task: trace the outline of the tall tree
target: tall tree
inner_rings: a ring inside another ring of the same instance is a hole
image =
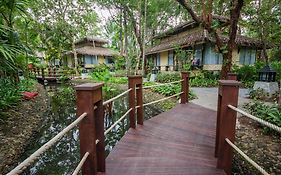
[[[242,20],[241,25],[246,34],[252,37],[259,38],[262,43],[262,48],[263,46],[262,52],[258,58],[263,61],[268,60],[270,56],[274,59],[279,58],[279,56],[275,56],[275,53],[278,53],[278,49],[281,54],[281,48],[275,47],[272,51],[274,52],[269,52],[270,55],[267,53],[268,43],[281,43],[281,34],[280,36],[281,21],[280,17],[281,11],[281,0],[255,0],[257,1],[252,1],[246,5],[242,12]]]
[[[115,15],[112,15],[112,21],[119,23],[120,17],[123,22],[123,28],[120,27],[119,29],[124,31],[119,33],[125,35],[119,39],[123,40],[118,43],[124,43],[124,52],[127,48],[129,54],[124,54],[127,59],[126,63],[128,70],[132,67],[136,69],[139,67],[143,68],[144,64],[145,47],[156,33],[164,30],[171,26],[175,25],[178,20],[187,17],[186,13],[178,8],[171,8],[171,6],[175,6],[178,4],[172,0],[161,0],[163,1],[155,0],[144,1],[124,0],[98,0],[98,3],[104,7],[116,12]],[[122,15],[118,12],[123,12]],[[128,41],[128,44],[125,42]],[[135,65],[139,63],[139,65]]]
[[[191,16],[194,21],[202,25],[204,29],[206,29],[212,36],[213,34],[216,40],[216,43],[215,43],[217,47],[219,52],[223,54],[223,64],[221,74],[221,78],[224,79],[227,77],[227,73],[231,71],[232,63],[232,54],[233,50],[236,46],[235,40],[236,38],[238,21],[239,19],[241,10],[244,4],[244,0],[231,0],[230,7],[229,6],[230,12],[230,24],[228,29],[228,33],[229,39],[226,46],[221,40],[219,33],[220,32],[218,27],[212,25],[213,19],[212,20],[213,8],[213,1],[211,0],[206,1],[208,2],[202,0],[201,3],[202,10],[201,15],[201,17],[197,15],[197,14],[190,4],[191,3],[186,0],[178,0],[176,1],[185,8]]]
[[[62,0],[58,1],[54,0],[38,0],[34,2],[32,9],[33,18],[37,21],[40,27],[39,30],[40,31],[42,40],[46,41],[47,51],[52,53],[55,49],[55,54],[57,58],[61,58],[64,51],[71,49],[74,55],[75,59],[75,66],[76,74],[78,74],[78,63],[77,56],[75,48],[75,40],[82,37],[89,35],[95,35],[98,33],[97,22],[98,21],[97,14],[93,11],[94,7],[94,3],[86,0]],[[47,54],[53,57],[51,53]]]

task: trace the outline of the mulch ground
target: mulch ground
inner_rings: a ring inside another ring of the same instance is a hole
[[[262,126],[261,126],[256,122],[248,118],[244,117],[238,117],[238,123],[236,133],[236,140],[235,144],[245,153],[258,164],[262,167],[269,173],[272,175],[277,175],[281,174],[281,135],[273,132],[265,133]],[[261,174],[255,168],[246,161],[239,155],[235,152],[234,160],[233,164],[234,164],[233,172],[236,174],[254,175]]]
[[[8,116],[8,119],[4,123],[0,123],[0,174],[7,173],[13,166],[17,161],[20,156],[24,151],[25,147],[32,141],[32,138],[40,128],[42,123],[43,115],[47,109],[48,98],[47,94],[42,85],[37,85],[37,91],[39,94],[35,99],[28,101],[23,99],[17,106],[13,107],[4,114]]]

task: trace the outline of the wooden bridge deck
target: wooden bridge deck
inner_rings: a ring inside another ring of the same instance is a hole
[[[180,104],[168,111],[160,114],[151,119],[144,122],[144,126],[138,125],[137,129],[130,129],[125,135],[117,144],[109,155],[106,160],[106,175],[190,175],[220,175],[225,174],[224,171],[216,168],[216,163],[217,161],[214,155],[216,121],[216,112],[191,103],[186,104]]]

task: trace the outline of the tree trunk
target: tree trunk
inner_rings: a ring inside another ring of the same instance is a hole
[[[123,16],[124,18],[123,22],[124,24],[124,47],[123,51],[124,49],[124,55],[126,62],[127,75],[130,75],[130,68],[131,66],[130,61],[128,57],[128,35],[127,31],[128,33],[127,26],[127,9],[125,9],[123,10],[124,14]]]
[[[120,53],[123,57],[124,52],[123,43],[123,12],[121,8],[120,13],[120,22],[119,20],[120,24],[119,23],[120,26]]]
[[[230,23],[229,40],[227,46],[227,54],[223,54],[223,62],[221,74],[221,78],[224,79],[227,77],[227,73],[231,70],[232,64],[232,54],[233,50],[236,46],[235,41],[236,37],[238,20],[240,15],[240,12],[242,8],[244,1],[242,0],[232,0],[232,3],[230,19]],[[216,42],[216,45],[219,51],[219,53],[224,53],[222,40],[220,38],[217,29],[215,29],[211,27],[212,19],[212,5],[213,1],[212,0],[208,0],[208,16],[204,14],[206,13],[206,9],[205,5],[206,5],[204,1],[201,1],[202,6],[203,10],[203,18],[201,19],[198,17],[187,0],[177,0],[189,13],[192,17],[194,21],[201,25],[207,30],[209,34],[214,34]]]
[[[79,76],[78,66],[78,62],[77,53],[76,51],[74,39],[73,38],[72,45],[72,51],[74,56],[74,60],[75,72],[76,76]]]
[[[146,29],[146,19],[147,15],[146,17],[147,13],[147,0],[145,0],[144,3],[145,3],[144,6],[144,11],[143,26],[143,41],[142,45],[143,49],[142,58],[142,75],[145,75],[145,66],[146,62],[145,57],[145,45]]]
[[[234,48],[236,48],[236,43],[235,41],[237,33],[237,27],[241,9],[242,9],[244,2],[243,0],[232,0],[231,5],[232,5],[230,19],[230,23],[229,40],[227,46],[227,54],[223,54],[223,62],[221,74],[221,79],[226,79],[227,77],[227,73],[231,71],[232,63],[232,56]]]

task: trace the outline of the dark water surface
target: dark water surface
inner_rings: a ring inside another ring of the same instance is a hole
[[[49,110],[44,115],[43,126],[38,130],[40,130],[36,137],[27,148],[20,161],[21,162],[47,142],[76,119],[75,92],[71,85],[46,86],[49,96]],[[40,157],[34,164],[27,168],[23,174],[26,175],[34,174],[43,175],[54,175],[71,174],[80,161],[79,146],[79,136],[78,127],[76,127],[69,132],[58,142],[42,155]],[[128,108],[128,100],[126,96],[117,100],[113,103],[112,116],[106,111],[105,118],[105,128],[108,128],[126,112]],[[106,152],[109,153],[117,142],[129,128],[129,124],[126,117],[125,120],[118,125],[110,132],[106,136]],[[150,118],[162,112],[161,110],[152,107],[145,107],[145,119]]]

